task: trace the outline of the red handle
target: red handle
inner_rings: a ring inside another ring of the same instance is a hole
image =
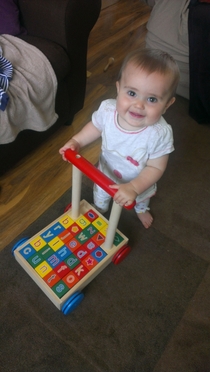
[[[88,177],[99,186],[104,190],[113,198],[117,190],[111,188],[108,186],[116,184],[111,179],[104,174],[87,160],[79,154],[71,149],[67,149],[65,152],[65,158],[75,166]],[[127,206],[123,206],[127,209],[131,209],[135,206],[136,202],[134,201],[131,205]]]

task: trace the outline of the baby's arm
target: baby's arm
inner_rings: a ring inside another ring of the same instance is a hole
[[[159,180],[163,174],[166,168],[169,156],[170,155],[165,155],[156,159],[149,159],[146,166],[137,177],[128,183],[115,185],[110,186],[110,188],[118,189],[114,197],[115,202],[121,205],[125,205],[127,206],[131,204],[135,200],[137,196],[145,191]]]
[[[101,136],[101,132],[93,125],[92,121],[89,121],[82,129],[82,130],[75,135],[61,148],[60,148],[59,152],[62,156],[65,161],[66,159],[64,154],[67,149],[75,150],[73,151],[79,152],[80,148],[81,148],[97,139]]]

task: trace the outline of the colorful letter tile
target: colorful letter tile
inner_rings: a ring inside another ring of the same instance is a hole
[[[80,260],[73,254],[69,256],[65,261],[65,262],[69,267],[71,270],[77,266],[80,262]]]
[[[59,280],[60,282],[60,278],[52,269],[47,275],[43,277],[43,279],[49,287],[53,287]]]
[[[59,239],[59,237],[57,237],[53,238],[50,242],[49,240],[48,244],[54,251],[56,251],[63,246],[63,244],[62,240]]]
[[[29,257],[27,261],[28,261],[28,262],[33,268],[37,267],[40,263],[44,261],[45,260],[41,257],[40,256],[38,253],[35,254]]]
[[[71,271],[72,272],[68,272],[70,273],[68,274],[62,279],[70,289],[71,288],[78,282],[79,282],[79,280],[77,276]]]
[[[82,262],[88,269],[89,271],[93,269],[98,263],[98,261],[93,258],[95,257],[93,257],[90,255],[86,257]]]
[[[41,236],[39,236],[37,237],[30,242],[30,243],[35,250],[38,251],[46,245],[46,241],[41,238]]]
[[[81,246],[80,242],[75,238],[73,238],[68,242],[67,241],[66,245],[70,250],[70,251],[74,252],[74,250],[75,250]]]
[[[54,268],[54,270],[60,278],[62,278],[69,273],[70,269],[68,265],[66,263],[62,262],[59,265]]]
[[[123,238],[117,231],[114,238],[114,240],[113,244],[116,246],[118,246],[123,240]]]
[[[93,225],[99,230],[100,230],[106,226],[107,226],[106,220],[105,222],[101,217],[98,217],[95,221],[94,219]]]
[[[94,211],[91,209],[89,211],[84,214],[84,218],[85,217],[91,222],[95,220],[98,216],[98,214]]]
[[[57,284],[52,287],[53,292],[60,298],[64,296],[69,290],[69,289],[65,282],[61,280]]]
[[[99,262],[105,258],[107,254],[106,254],[99,246],[96,250],[91,253],[91,256],[97,260]]]
[[[86,266],[85,267],[82,263],[79,265],[73,270],[74,272],[80,280],[89,272]]]
[[[104,235],[100,232],[99,232],[93,236],[92,239],[99,247],[105,240],[105,239]]]
[[[73,236],[69,230],[65,229],[63,232],[58,235],[59,238],[64,244],[70,240]]]
[[[36,272],[43,278],[45,276],[52,270],[49,264],[45,261],[43,262],[35,268]]]
[[[22,256],[27,260],[28,258],[36,253],[35,249],[29,244],[27,245],[19,251]]]
[[[83,229],[90,224],[90,221],[86,218],[84,216],[80,217],[80,218],[76,220],[76,223]]]
[[[67,215],[64,215],[64,217],[63,215],[59,221],[64,228],[66,229],[73,224],[74,221]]]
[[[82,232],[82,228],[76,223],[73,223],[72,225],[68,227],[68,231],[74,236],[77,235],[81,230]]]
[[[69,247],[64,246],[62,247],[58,250],[57,250],[55,254],[56,254],[56,255],[61,261],[65,259],[69,256],[70,256],[72,252],[67,248]]]
[[[60,262],[60,259],[55,255],[57,254],[54,254],[48,258],[47,261],[51,267],[51,268],[55,268]]]

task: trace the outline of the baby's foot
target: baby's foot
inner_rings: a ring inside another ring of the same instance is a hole
[[[153,218],[149,211],[145,211],[144,213],[137,213],[137,215],[140,220],[145,228],[149,228],[151,225],[153,221]]]

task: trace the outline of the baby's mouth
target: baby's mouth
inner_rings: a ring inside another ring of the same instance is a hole
[[[131,112],[129,112],[132,118],[137,119],[141,119],[145,117],[145,116],[139,113],[133,112],[129,111]]]

